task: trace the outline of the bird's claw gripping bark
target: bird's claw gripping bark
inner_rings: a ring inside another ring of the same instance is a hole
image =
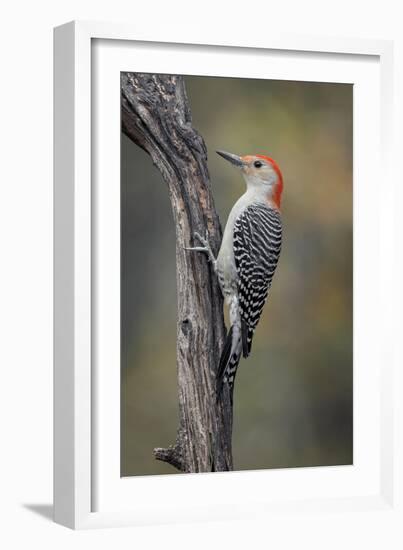
[[[206,231],[206,235],[207,236],[203,237],[197,232],[194,233],[194,236],[201,242],[203,246],[206,250],[207,251],[211,252],[211,248],[209,242],[209,235],[207,229]]]
[[[200,243],[204,246],[194,247],[185,247],[185,250],[195,251],[199,252],[203,252],[207,254],[208,256],[209,261],[211,261],[215,269],[216,261],[216,259],[211,248],[209,241],[209,235],[207,229],[206,231],[206,236],[204,237],[202,236],[197,232],[194,233],[195,238],[200,241]]]

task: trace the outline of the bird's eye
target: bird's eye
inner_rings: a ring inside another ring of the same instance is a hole
[[[258,168],[262,167],[262,162],[258,161],[255,161],[254,164],[255,167]]]

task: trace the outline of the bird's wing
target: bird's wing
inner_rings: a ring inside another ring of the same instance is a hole
[[[278,261],[281,249],[282,229],[280,213],[276,210],[261,204],[253,204],[245,209],[236,220],[234,227],[234,253],[235,263],[238,275],[238,292],[242,331],[243,353],[245,357],[249,356],[254,330],[257,325],[271,285],[272,280]]]

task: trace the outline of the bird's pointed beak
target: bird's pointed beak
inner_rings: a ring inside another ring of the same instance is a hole
[[[216,151],[218,155],[219,155],[236,166],[239,167],[243,167],[243,163],[242,158],[234,154],[222,151]]]

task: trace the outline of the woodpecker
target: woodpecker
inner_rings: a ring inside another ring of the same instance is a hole
[[[222,292],[229,309],[230,327],[220,360],[217,376],[217,395],[221,392],[223,381],[227,381],[232,395],[235,376],[242,355],[246,358],[250,355],[253,336],[267,298],[280,255],[282,239],[282,226],[280,208],[283,185],[283,179],[279,166],[272,158],[262,155],[253,155],[239,156],[222,151],[216,152],[240,170],[246,182],[246,192],[240,197],[231,210],[226,224],[220,249],[216,259],[209,244],[208,234],[204,237],[195,232],[195,236],[203,245],[187,249],[207,253],[217,275]]]

